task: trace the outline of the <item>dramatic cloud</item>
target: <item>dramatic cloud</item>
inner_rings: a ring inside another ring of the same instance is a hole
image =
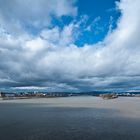
[[[103,89],[110,90],[115,90],[140,89],[140,38],[139,40],[140,32],[139,24],[140,26],[140,0],[123,0],[116,5],[121,12],[121,16],[118,21],[117,28],[109,32],[104,40],[104,41],[91,45],[86,44],[82,47],[78,47],[74,43],[80,33],[80,28],[81,24],[84,24],[85,20],[76,21],[72,21],[69,25],[65,25],[63,29],[59,28],[58,26],[51,28],[45,27],[47,26],[52,14],[58,17],[65,15],[75,16],[76,14],[77,8],[73,5],[75,1],[70,2],[65,0],[59,1],[55,0],[49,1],[42,0],[41,2],[29,0],[25,3],[21,1],[17,0],[12,1],[11,3],[6,0],[0,0],[0,22],[2,23],[0,29],[0,88],[18,88],[23,89],[24,87],[27,89],[31,87],[36,89],[36,87],[53,91],[57,90],[59,91],[70,90],[74,91],[91,90],[99,90]],[[42,27],[40,33],[36,35],[30,34],[22,27],[26,25],[35,26],[35,28]],[[15,35],[17,30],[13,31],[12,27],[17,29],[20,28],[19,36]],[[5,25],[8,21],[12,25]],[[31,4],[33,8],[29,9]],[[11,12],[7,10],[11,8]],[[91,26],[88,25],[85,29]]]
[[[74,8],[75,0],[51,0],[28,0],[24,1],[20,0],[11,0],[13,1],[5,0],[0,0],[0,25],[2,25],[8,32],[17,34],[20,32],[25,32],[23,31],[29,28],[37,28],[41,29],[44,27],[49,26],[51,21],[51,17],[54,16],[58,18],[65,15],[70,16],[76,16],[77,12],[77,8],[75,6]]]

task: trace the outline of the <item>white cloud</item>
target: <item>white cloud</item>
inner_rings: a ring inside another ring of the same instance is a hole
[[[104,41],[97,44],[91,45],[85,45],[81,49],[74,45],[75,29],[77,26],[81,26],[77,22],[73,22],[66,26],[61,30],[57,27],[51,28],[53,29],[44,28],[38,36],[32,36],[26,33],[22,36],[16,37],[12,36],[12,34],[1,31],[0,44],[0,57],[1,61],[0,66],[0,81],[1,85],[9,86],[24,87],[30,86],[33,87],[45,87],[49,90],[85,90],[108,89],[115,89],[140,88],[140,38],[139,40],[140,32],[140,27],[139,29],[140,19],[138,13],[140,13],[140,4],[139,0],[132,1],[130,0],[122,0],[118,5],[122,15],[119,20],[116,29],[108,33]],[[69,9],[67,12],[64,8],[57,16],[63,15],[63,13],[72,14]]]
[[[72,1],[66,0],[34,0],[25,0],[27,1],[19,0],[11,0],[13,1],[5,0],[0,0],[0,26],[2,26],[8,30],[8,32],[16,34],[18,34],[18,35],[25,32],[25,29],[29,27],[30,29],[33,25],[33,27],[41,29],[44,27],[49,26],[51,21],[51,15],[53,15],[59,18],[60,17],[65,15],[72,16],[76,16],[77,14],[77,8],[74,6],[75,0],[70,0]]]

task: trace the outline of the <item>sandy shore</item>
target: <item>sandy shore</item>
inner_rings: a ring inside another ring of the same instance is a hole
[[[44,107],[65,107],[88,108],[108,109],[115,110],[121,112],[118,114],[124,117],[139,118],[140,118],[140,98],[138,97],[120,97],[116,99],[108,100],[103,100],[103,99],[99,97],[86,96],[84,97],[71,97],[53,98],[47,98],[31,99],[13,100],[1,100],[0,98],[0,104],[5,103],[23,104],[33,104],[40,105]]]

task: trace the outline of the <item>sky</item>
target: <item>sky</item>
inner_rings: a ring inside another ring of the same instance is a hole
[[[140,21],[140,0],[105,0],[107,1],[99,0],[28,0],[24,1],[20,0],[0,0],[0,90],[32,90],[55,91],[72,91],[76,92],[83,91],[106,90],[117,91],[140,91],[140,29],[139,27]]]

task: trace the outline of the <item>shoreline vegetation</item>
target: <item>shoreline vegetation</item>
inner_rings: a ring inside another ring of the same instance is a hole
[[[118,95],[114,93],[110,94],[100,94],[99,96],[103,98],[104,99],[113,99],[118,98]]]

